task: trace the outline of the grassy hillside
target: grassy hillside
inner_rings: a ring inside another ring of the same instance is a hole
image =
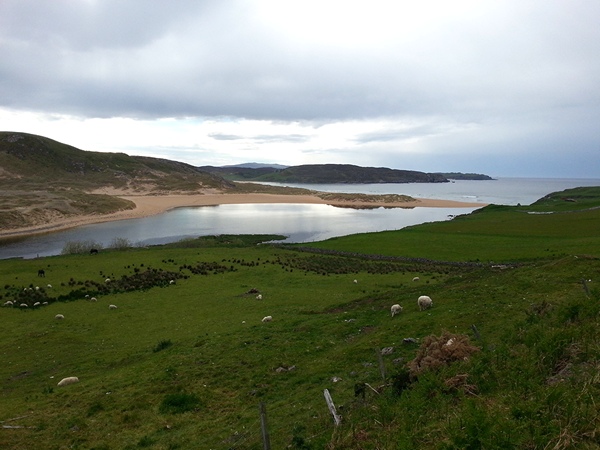
[[[120,153],[107,153],[86,151],[43,137],[24,133],[0,132],[0,227],[12,228],[42,224],[57,218],[63,218],[84,214],[104,214],[134,207],[132,203],[107,195],[97,193],[107,189],[126,190],[133,193],[147,193],[154,194],[180,192],[195,192],[203,188],[232,189],[233,185],[220,177],[200,170],[187,164],[163,159],[127,155]]]
[[[361,249],[353,237],[324,242],[322,247],[335,248],[331,255],[298,250],[293,246],[255,245],[272,236],[206,238],[167,246],[25,260],[0,261],[0,300],[29,304],[28,308],[0,307],[2,326],[0,380],[0,448],[27,449],[42,442],[47,449],[185,449],[189,448],[262,449],[258,404],[265,404],[272,448],[313,449],[414,449],[517,448],[596,449],[600,444],[600,339],[599,236],[587,236],[590,247],[583,252],[572,253],[579,233],[600,225],[596,210],[530,215],[517,208],[490,208],[468,218],[391,233],[376,233],[363,237]],[[343,420],[336,428],[324,400],[323,390],[328,388]],[[424,293],[435,301],[432,309],[420,312],[415,299]],[[479,256],[503,257],[504,264],[472,264]],[[78,376],[81,382],[58,388],[57,381],[68,376]],[[392,319],[389,307],[398,302],[405,310]],[[463,233],[481,239],[461,240],[456,224],[464,223]],[[552,221],[572,216],[571,227]],[[421,235],[420,248],[408,244]],[[495,238],[493,232],[504,229],[506,236]],[[552,242],[553,252],[539,250]],[[551,208],[542,201],[537,212]],[[365,256],[381,249],[379,258]],[[599,204],[590,199],[586,209]],[[50,303],[33,308],[35,301]],[[274,321],[260,322],[268,314]],[[539,249],[528,242],[540,241]]]
[[[596,257],[600,256],[600,243],[598,229],[600,221],[600,186],[573,189],[551,194],[528,206],[508,206],[490,205],[467,215],[458,216],[447,222],[435,222],[406,228],[400,233],[393,231],[374,234],[368,233],[330,239],[311,245],[318,248],[385,255],[401,255],[454,261],[509,262],[525,261],[537,258],[558,257],[573,254],[587,254]]]

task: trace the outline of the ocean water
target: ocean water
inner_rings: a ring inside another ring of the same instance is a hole
[[[409,226],[427,222],[449,220],[456,215],[467,214],[478,208],[414,208],[410,209],[390,208],[362,209],[340,208],[324,205],[280,204],[249,204],[178,208],[160,215],[139,219],[126,220],[83,226],[68,230],[33,236],[0,243],[0,259],[19,257],[30,258],[60,254],[67,242],[94,240],[107,248],[115,238],[122,238],[140,246],[162,244],[198,236],[220,234],[279,234],[287,237],[286,242],[309,242],[358,233],[400,229]],[[550,193],[578,186],[600,186],[600,180],[588,180],[503,178],[491,181],[458,181],[451,183],[372,184],[364,185],[312,185],[286,184],[321,191],[376,194],[393,193],[408,195],[419,198],[431,198],[475,202],[483,205],[490,203],[511,205],[532,203]]]

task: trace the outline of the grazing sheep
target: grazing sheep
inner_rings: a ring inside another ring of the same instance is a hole
[[[110,283],[111,281],[110,277],[109,279],[108,277],[105,281],[105,283]]]
[[[39,302],[35,302],[33,305],[33,307],[38,307],[42,304]]]
[[[418,281],[421,279],[417,276],[415,276],[412,280],[413,282]]]
[[[43,269],[39,269],[41,270],[38,270],[38,276],[41,277],[45,277],[45,271]]]
[[[18,306],[21,308],[28,308],[28,305],[24,303],[22,303]]]
[[[271,322],[273,318],[269,315],[270,316],[265,316],[262,320],[263,323],[270,322]]]
[[[432,299],[428,296],[423,295],[419,297],[417,303],[418,301],[419,310],[422,311],[428,309],[432,307],[433,303]]]
[[[43,304],[41,305],[45,305],[44,306],[48,305],[48,302],[46,301],[41,303]]]
[[[397,314],[399,314],[403,310],[402,306],[398,304],[395,304],[391,306],[391,316],[393,317]]]
[[[56,385],[59,386],[65,386],[71,384],[78,383],[79,381],[78,377],[66,377],[68,378],[64,378]]]
[[[354,278],[353,283],[357,284],[359,282],[357,281],[359,280],[355,279]]]
[[[260,294],[259,293],[256,297],[257,300],[262,300],[262,295]]]
[[[47,288],[52,288],[52,285],[51,284],[47,284]]]
[[[12,306],[14,305],[12,301],[6,301],[3,305],[3,306],[8,307],[8,306]]]
[[[56,314],[55,316],[55,320],[63,320],[65,318],[63,314]]]
[[[99,249],[91,248],[90,250],[90,254],[98,254],[99,251],[97,250]]]
[[[112,304],[110,306],[109,304],[109,309],[113,310],[118,308],[117,307],[117,306]]]
[[[171,284],[175,284],[175,280],[171,280],[170,279],[169,284],[173,285]]]
[[[97,298],[95,297],[91,297],[89,300],[92,302],[96,302],[97,300]]]

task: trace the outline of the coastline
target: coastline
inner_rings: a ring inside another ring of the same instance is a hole
[[[0,230],[0,238],[23,237],[29,235],[53,232],[90,224],[147,217],[160,214],[179,207],[208,206],[214,206],[222,204],[282,203],[291,204],[320,204],[350,208],[372,208],[376,207],[397,208],[413,208],[417,207],[440,208],[462,208],[483,207],[487,204],[480,203],[433,199],[416,199],[412,201],[400,202],[374,202],[342,200],[328,201],[314,195],[297,195],[257,193],[245,194],[206,193],[206,194],[151,196],[153,195],[116,195],[121,198],[132,201],[137,206],[133,209],[102,215],[95,215],[77,216],[59,220],[51,223],[20,228]]]

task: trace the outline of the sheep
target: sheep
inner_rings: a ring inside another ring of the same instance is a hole
[[[398,304],[395,304],[391,306],[391,316],[393,317],[397,314],[399,314],[403,310],[402,306]]]
[[[257,300],[262,300],[262,295],[260,294],[259,293],[256,297]]]
[[[417,276],[416,276],[411,280],[414,282],[418,281],[421,279]]]
[[[95,297],[91,297],[89,300],[92,302],[96,302],[97,300],[97,298]]]
[[[273,318],[269,315],[270,316],[265,316],[262,320],[263,323],[270,322],[271,322]]]
[[[171,279],[169,282],[169,284],[172,284],[170,285],[175,284],[175,280]]]
[[[63,320],[65,318],[63,314],[56,314],[55,316],[55,320]]]
[[[41,303],[39,302],[35,302],[33,305],[33,307],[37,307],[41,306]]]
[[[422,311],[428,309],[432,307],[433,303],[432,299],[428,296],[423,295],[418,298],[417,302],[419,307],[419,310]]]
[[[66,377],[68,378],[64,378],[56,385],[59,386],[65,386],[71,384],[78,383],[79,381],[78,377]]]
[[[21,308],[28,308],[28,305],[26,303],[22,303],[18,306]]]
[[[51,284],[47,284],[47,288],[51,289],[52,287],[52,285]]]
[[[45,273],[44,269],[39,269],[38,272],[38,277],[45,277]]]
[[[10,301],[6,301],[3,305],[3,306],[8,307],[8,306],[12,306],[14,305],[12,301],[8,300]]]
[[[109,304],[109,309],[113,310],[118,308],[117,307],[117,306],[113,304],[111,304],[110,306]]]
[[[359,282],[357,281],[359,280],[355,279],[354,278],[353,283],[357,284]]]
[[[110,278],[106,278],[105,283],[110,283],[111,281],[111,279]]]

